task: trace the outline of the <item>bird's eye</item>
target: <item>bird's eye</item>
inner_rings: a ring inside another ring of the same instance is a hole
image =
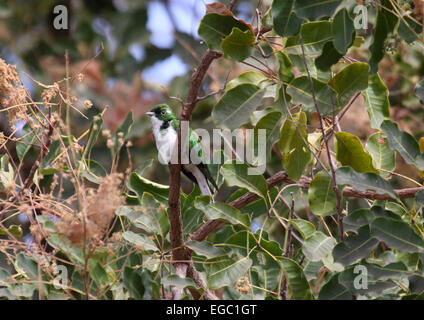
[[[164,111],[163,109],[161,112],[162,115],[165,115],[166,113],[165,109]]]

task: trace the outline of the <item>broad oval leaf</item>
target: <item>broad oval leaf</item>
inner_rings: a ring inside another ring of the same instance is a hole
[[[244,276],[252,265],[252,260],[247,257],[240,259],[235,260],[227,256],[222,256],[207,260],[208,264],[207,273],[208,283],[210,289],[217,289],[226,286],[234,286],[237,280],[238,280]]]
[[[326,257],[331,251],[337,242],[334,238],[326,236],[323,232],[317,231],[306,239],[303,244],[302,251],[305,255],[310,261],[318,261]]]
[[[358,234],[347,237],[343,242],[339,243],[334,247],[333,252],[334,261],[339,263],[345,266],[349,265],[360,259],[368,257],[371,251],[378,245],[379,241],[371,236],[369,226],[366,225],[358,229]]]
[[[364,151],[362,144],[359,138],[349,133],[345,132],[335,132],[336,139],[335,144],[336,157],[339,162],[344,166],[349,166],[353,168],[356,172],[372,172],[379,173],[373,166],[372,159],[370,155]]]
[[[293,103],[298,104],[302,104],[304,107],[304,109],[310,112],[316,112],[316,109],[311,89],[311,84],[307,76],[302,76],[294,79],[287,87],[287,92],[292,98]],[[314,89],[315,99],[317,103],[319,110],[322,115],[331,115],[334,111],[336,112],[339,108],[336,97],[336,92],[329,86],[325,82],[312,78],[313,85]],[[331,98],[332,95],[334,99]]]
[[[260,174],[252,174],[254,169],[255,168],[250,168],[246,163],[239,164],[234,161],[230,162],[232,163],[227,163],[221,166],[220,172],[221,172],[227,182],[231,186],[239,186],[237,187],[245,188],[250,191],[265,199],[266,199],[267,195],[267,191],[268,187],[265,178]]]
[[[340,105],[342,106],[346,105],[354,94],[363,90],[367,88],[368,86],[369,65],[366,63],[357,62],[351,64],[344,68],[339,72],[332,78],[330,79],[329,84],[338,94],[338,100]]]
[[[147,192],[153,195],[155,199],[166,205],[168,204],[169,190],[169,186],[158,184],[147,179],[141,176],[134,172],[129,176],[128,188],[132,191],[137,194],[138,198],[141,198],[144,192]]]
[[[157,251],[159,250],[155,243],[148,236],[144,234],[137,234],[131,231],[126,231],[122,233],[122,236],[125,240],[138,247],[142,250],[145,251]]]
[[[389,148],[397,151],[408,164],[415,165],[420,171],[424,170],[424,154],[420,150],[419,145],[413,136],[406,132],[399,129],[397,124],[388,120],[384,120],[380,128],[385,132],[387,139]]]
[[[415,91],[415,95],[419,98],[421,103],[424,105],[424,80],[422,80],[416,84]]]
[[[321,171],[316,174],[310,184],[308,191],[308,199],[311,211],[315,214],[321,216],[333,215],[336,211],[336,196],[333,189],[333,184],[331,179],[326,172]]]
[[[381,177],[375,173],[368,172],[364,173],[359,173],[354,170],[350,167],[341,167],[336,170],[336,180],[338,185],[350,185],[359,192],[364,192],[368,190],[372,190],[380,194],[387,194],[394,198],[398,198],[396,194],[390,183],[385,180]]]
[[[381,123],[385,120],[390,119],[389,98],[389,94],[388,90],[386,86],[382,81],[379,75],[377,73],[369,76],[368,83],[368,88],[362,92],[363,98],[364,96],[365,105],[370,121],[371,128],[380,129]]]
[[[219,127],[226,128],[233,130],[248,122],[251,114],[261,103],[262,98],[266,90],[254,84],[248,83],[244,83],[228,90],[220,99],[213,109],[212,116],[215,122]]]
[[[210,203],[210,199],[207,195],[206,197],[197,197],[194,203],[195,208],[202,211],[206,216],[210,220],[214,220],[219,219],[228,222],[232,224],[241,225],[246,228],[250,228],[250,220],[248,214],[241,214],[240,211],[228,204],[220,202]]]
[[[394,171],[396,164],[395,156],[395,152],[389,148],[387,143],[387,139],[383,137],[383,133],[377,132],[370,136],[367,140],[365,148],[367,149],[371,156],[374,164],[377,169],[381,169],[389,171]],[[390,174],[385,172],[379,172],[384,178]]]
[[[324,45],[329,41],[333,39],[332,28],[332,23],[328,21],[315,21],[308,23],[302,24],[300,29],[300,33],[302,37],[302,41],[300,41],[300,37],[299,35],[288,37],[286,43],[285,49],[285,53],[298,55],[302,55],[302,43],[305,55],[311,58],[315,58],[319,56],[322,52]]]
[[[340,274],[336,273],[320,288],[318,295],[318,299],[321,300],[352,300],[352,295],[348,289],[344,286],[340,284],[339,279],[339,275]]]
[[[280,260],[282,270],[287,281],[288,299],[293,300],[312,300],[313,298],[311,291],[310,286],[302,269],[296,261],[283,257],[279,257],[279,262]]]
[[[208,13],[203,18],[200,22],[198,32],[199,36],[203,39],[211,50],[221,50],[221,45],[222,39],[228,36],[232,31],[234,27],[236,27],[243,32],[249,29],[250,30],[250,26],[238,20],[233,16],[228,14]]]
[[[413,252],[424,252],[424,242],[423,238],[416,234],[412,228],[405,222],[400,220],[396,220],[384,217],[377,217],[371,224],[371,233],[373,237],[375,237],[381,241],[383,241],[389,246],[395,248],[400,251]]]
[[[244,32],[238,28],[234,27],[231,33],[222,40],[221,45],[222,50],[224,54],[224,57],[232,59],[240,62],[248,58],[249,56],[255,40],[253,33],[250,29],[246,29]]]
[[[315,226],[310,222],[302,219],[291,219],[290,222],[299,232],[302,236],[304,240],[305,239],[312,235],[316,232]]]
[[[347,50],[353,42],[355,30],[353,21],[349,15],[347,8],[343,8],[338,11],[334,18],[332,26],[333,33],[334,39],[333,41],[335,49],[341,54],[345,54]]]
[[[294,36],[299,32],[301,24],[303,19],[299,18],[296,14],[294,10],[295,0],[274,0],[272,3],[272,14],[274,29],[277,34],[283,37]]]

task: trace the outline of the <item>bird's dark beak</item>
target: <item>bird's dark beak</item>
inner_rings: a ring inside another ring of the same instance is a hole
[[[154,115],[154,112],[146,112],[146,116],[147,114],[150,118],[151,117]]]

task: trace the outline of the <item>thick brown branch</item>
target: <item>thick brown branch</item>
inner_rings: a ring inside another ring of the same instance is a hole
[[[214,51],[208,49],[202,59],[197,69],[193,73],[190,82],[190,87],[183,108],[181,116],[181,120],[190,120],[192,112],[198,100],[198,95],[204,78],[208,69],[213,61],[214,60],[222,56],[222,53]]]
[[[170,192],[168,201],[169,207],[170,235],[171,245],[173,249],[173,260],[178,261],[191,261],[191,251],[184,247],[184,239],[182,219],[180,205],[180,183],[181,161],[181,121],[178,131],[178,164],[169,164],[170,176]],[[213,60],[223,56],[218,52],[208,50],[203,57],[198,67],[193,73],[191,78],[190,85],[186,100],[183,105],[180,121],[190,120],[192,111],[195,108],[201,86],[207,71]],[[185,263],[174,263],[178,275],[183,278],[187,275],[194,280],[200,279],[200,275],[198,275],[196,269]],[[216,297],[208,291],[205,286],[205,294],[204,298],[211,299]]]

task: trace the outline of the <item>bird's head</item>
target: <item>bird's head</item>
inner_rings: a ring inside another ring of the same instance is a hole
[[[151,109],[151,111],[146,113],[147,115],[160,121],[166,122],[171,120],[176,119],[176,117],[171,108],[166,104],[158,104]]]

